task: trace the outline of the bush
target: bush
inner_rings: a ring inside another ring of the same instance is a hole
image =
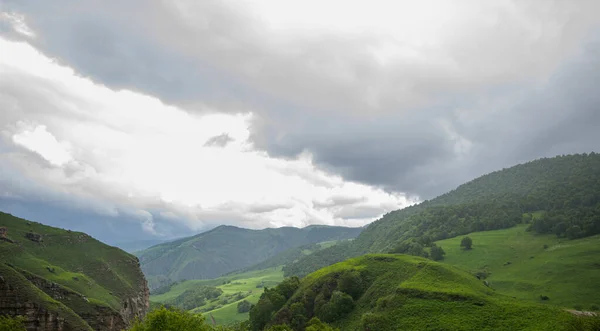
[[[544,301],[546,301],[550,299],[548,296],[544,295],[540,295],[540,299]]]
[[[200,315],[196,315],[186,311],[179,310],[175,308],[166,309],[164,306],[148,313],[143,321],[136,321],[130,331],[209,331],[213,329],[205,323],[205,318]]]
[[[593,311],[600,311],[600,307],[597,305],[591,305],[590,309]]]
[[[330,326],[328,324],[324,323],[314,316],[308,323],[306,328],[305,331],[336,331],[337,329],[335,330]]]
[[[25,318],[21,316],[13,317],[12,317],[1,315],[0,315],[0,331],[26,331],[25,324],[24,326]]]

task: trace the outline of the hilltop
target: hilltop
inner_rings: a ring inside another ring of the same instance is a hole
[[[418,257],[403,255],[377,254],[355,258],[321,269],[300,280],[292,278],[286,280],[275,288],[265,292],[257,304],[250,312],[251,330],[262,330],[265,326],[286,324],[295,330],[304,330],[309,320],[315,317],[341,330],[518,330],[585,330],[582,320],[559,308],[520,301],[497,293],[474,276],[455,267]]]
[[[136,253],[140,260],[142,268],[152,289],[167,285],[175,281],[186,279],[202,279],[215,278],[230,272],[252,266],[268,259],[288,249],[304,245],[329,241],[356,238],[363,228],[353,228],[329,226],[310,226],[303,228],[284,227],[275,229],[253,230],[240,228],[232,226],[220,226],[212,230],[197,235],[158,245]]]
[[[106,245],[84,233],[56,228],[18,218],[8,214],[0,212],[0,314],[18,314],[27,316],[29,326],[39,325],[49,330],[61,328],[68,330],[121,330],[128,326],[134,319],[143,317],[148,309],[148,289],[137,258],[117,248]]]
[[[600,154],[592,153],[540,159],[491,173],[470,181],[447,193],[436,198],[411,207],[389,213],[371,224],[350,244],[333,246],[310,255],[285,266],[284,271],[286,276],[294,275],[303,276],[320,268],[361,254],[393,252],[427,256],[427,246],[436,241],[454,237],[476,231],[485,231],[509,228],[519,224],[528,224],[533,233],[544,234],[551,233],[567,239],[575,239],[600,234]]]

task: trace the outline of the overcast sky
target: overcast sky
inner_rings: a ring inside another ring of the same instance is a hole
[[[541,157],[600,150],[600,2],[593,0],[385,1],[312,0],[294,1],[269,0],[67,1],[0,0],[0,210],[53,225],[85,231],[108,242],[189,235],[224,223],[252,228],[321,224],[362,226],[391,211],[438,195],[482,174]]]

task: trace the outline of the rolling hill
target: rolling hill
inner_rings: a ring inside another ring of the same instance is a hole
[[[460,246],[461,236],[436,242],[446,253],[443,262],[479,275],[489,283],[491,287],[499,292],[519,299],[567,307],[578,310],[600,311],[600,235],[573,240],[569,240],[552,235],[540,235],[526,231],[527,225],[521,225],[508,229],[471,233],[467,235],[473,240],[472,250],[463,250]],[[548,300],[540,301],[542,295],[548,297]]]
[[[341,330],[496,330],[593,330],[598,320],[578,317],[558,308],[546,305],[525,302],[499,294],[472,275],[455,267],[418,257],[403,255],[377,254],[358,257],[318,270],[299,281],[291,277],[275,288],[265,292],[257,304],[250,312],[250,325],[252,330],[263,330],[265,326],[286,324],[294,330],[305,330],[307,324],[314,317]]]
[[[37,325],[51,330],[61,328],[65,330],[122,330],[134,320],[144,316],[148,308],[148,289],[137,258],[117,248],[103,244],[84,233],[50,227],[35,222],[31,222],[0,212],[0,315],[27,315],[27,324],[30,329]]]
[[[152,289],[183,279],[204,279],[215,278],[227,273],[254,265],[270,258],[288,249],[314,243],[355,238],[363,228],[353,228],[326,226],[309,226],[301,229],[290,227],[286,227],[274,229],[254,230],[244,229],[232,226],[220,226],[212,230],[190,237],[154,246],[150,248],[136,253],[140,260],[142,268]]]
[[[529,224],[533,233],[546,234],[551,233],[569,239],[575,239],[600,234],[600,154],[592,153],[540,159],[484,175],[434,199],[404,209],[391,212],[369,225],[351,244],[334,246],[312,254],[284,267],[285,274],[302,276],[328,265],[362,254],[394,252],[426,256],[426,247],[433,242],[476,231],[485,231],[509,228],[522,223]]]

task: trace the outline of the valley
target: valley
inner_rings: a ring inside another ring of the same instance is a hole
[[[391,212],[364,228],[317,226],[255,230],[223,226],[193,236],[159,244],[135,253],[139,258],[99,242],[85,234],[49,227],[0,213],[2,272],[5,295],[43,307],[48,314],[26,323],[44,323],[50,331],[57,325],[79,325],[78,329],[117,330],[149,312],[149,316],[134,323],[131,331],[146,330],[143,325],[156,318],[187,319],[202,330],[273,331],[439,329],[464,330],[597,330],[600,326],[598,294],[600,287],[600,155],[590,154],[541,159],[480,177],[436,198],[404,209]],[[3,301],[0,308],[11,306]]]

